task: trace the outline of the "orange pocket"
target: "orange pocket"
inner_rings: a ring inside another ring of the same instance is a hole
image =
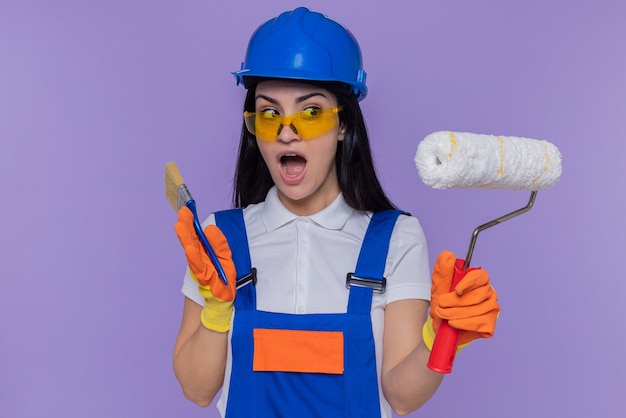
[[[254,348],[253,371],[260,371],[304,372],[309,373],[343,374],[344,369],[344,341],[342,332],[265,329],[253,329]]]

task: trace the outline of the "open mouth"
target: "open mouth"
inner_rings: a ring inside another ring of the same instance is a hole
[[[281,166],[284,174],[289,177],[294,178],[299,176],[303,172],[306,165],[306,159],[296,154],[284,154],[280,159]]]

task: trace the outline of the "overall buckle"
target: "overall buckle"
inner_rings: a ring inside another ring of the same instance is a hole
[[[242,277],[241,279],[237,280],[236,287],[238,289],[250,283],[251,283],[256,286],[257,281],[256,268],[251,268],[251,269],[250,273]]]
[[[374,292],[379,293],[385,293],[386,289],[386,278],[382,276],[382,280],[378,279],[365,278],[354,276],[354,273],[348,273],[346,280],[346,288],[349,289],[352,285],[371,288]]]

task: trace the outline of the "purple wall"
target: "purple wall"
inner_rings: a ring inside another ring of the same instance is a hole
[[[163,196],[163,165],[176,159],[203,215],[229,205],[243,91],[228,72],[238,69],[249,35],[262,21],[297,5],[294,1],[238,2],[126,0],[90,1],[21,1],[0,3],[0,174],[3,194],[0,211],[0,417],[216,417],[215,408],[201,409],[184,400],[172,371],[171,354],[182,310],[181,279],[185,259],[172,229],[175,216]],[[432,400],[413,417],[475,416],[488,418],[624,416],[626,282],[619,266],[626,251],[624,180],[626,100],[626,3],[622,1],[404,1],[388,2],[302,1],[347,25],[362,43],[370,93],[363,106],[383,184],[397,204],[420,218],[428,236],[432,260],[444,248],[463,256],[474,226],[527,203],[526,192],[433,191],[421,183],[412,161],[418,141],[433,130],[452,130],[547,139],[561,148],[564,174],[555,188],[540,193],[532,212],[481,234],[473,261],[489,270],[503,308],[495,338],[475,343],[458,356],[455,369]]]

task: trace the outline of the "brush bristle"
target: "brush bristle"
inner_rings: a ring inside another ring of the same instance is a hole
[[[175,162],[168,162],[165,166],[165,195],[168,201],[174,210],[178,211],[179,199],[179,187],[184,184],[184,181],[177,166]]]

